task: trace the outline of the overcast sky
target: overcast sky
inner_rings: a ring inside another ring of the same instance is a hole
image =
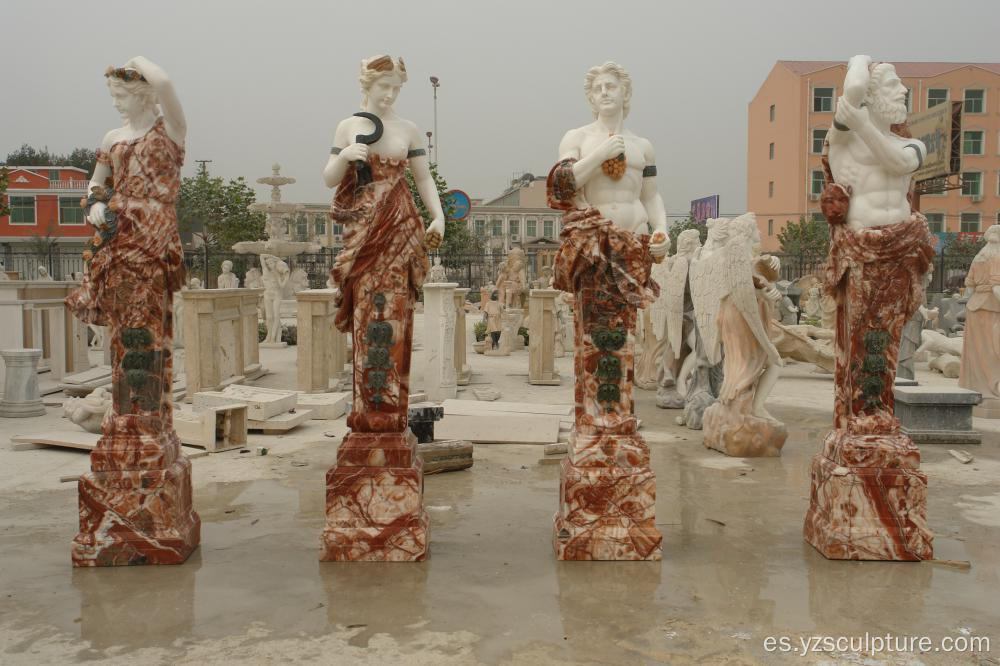
[[[544,175],[555,160],[562,133],[592,119],[581,86],[586,68],[613,59],[629,69],[635,87],[627,127],[652,141],[657,153],[658,183],[669,212],[686,212],[691,199],[718,192],[723,213],[743,212],[746,204],[746,107],[777,59],[845,60],[862,52],[881,60],[1000,61],[1000,0],[969,0],[720,2],[534,1],[423,0],[307,1],[205,0],[65,2],[36,0],[4,3],[4,70],[0,158],[24,143],[62,153],[77,147],[95,147],[105,132],[120,123],[104,83],[103,69],[141,54],[162,66],[173,78],[188,119],[186,176],[194,174],[196,159],[211,159],[210,173],[228,178],[244,176],[252,183],[278,161],[299,182],[284,189],[288,201],[316,203],[331,198],[321,179],[337,121],[359,110],[358,70],[360,58],[382,53],[405,57],[409,78],[396,103],[397,112],[428,130],[434,125],[430,75],[439,76],[438,116],[440,168],[449,185],[481,198],[499,194],[515,171]],[[254,184],[261,198],[268,188]]]

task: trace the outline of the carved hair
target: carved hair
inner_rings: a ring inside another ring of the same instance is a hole
[[[121,91],[138,98],[142,104],[144,109],[151,109],[155,110],[158,100],[155,90],[148,82],[141,80],[125,81],[119,78],[113,77],[108,77],[106,82],[113,95],[117,91]]]
[[[382,76],[396,73],[404,84],[407,80],[407,74],[404,61],[401,57],[395,59],[387,55],[378,55],[361,60],[359,79],[362,93],[361,109],[365,109],[367,107],[370,88],[375,81]]]
[[[983,238],[987,241],[985,246],[979,251],[974,259],[975,262],[986,261],[993,257],[1000,256],[1000,224],[993,224],[984,233]],[[997,238],[996,242],[990,242],[991,235]]]
[[[870,106],[872,110],[890,122],[896,124],[906,122],[906,114],[905,103],[901,108],[892,102],[885,99],[879,90],[886,76],[895,72],[895,67],[890,63],[874,63],[869,70],[870,75],[864,99],[865,103]]]
[[[689,254],[695,250],[700,244],[700,234],[698,230],[694,229],[687,229],[679,232],[676,243],[676,249],[678,254]]]
[[[598,109],[592,98],[593,85],[594,81],[599,75],[607,73],[614,74],[618,79],[624,89],[623,110],[623,118],[628,116],[630,108],[630,102],[632,94],[632,86],[631,79],[627,71],[620,65],[614,62],[608,61],[601,65],[590,68],[585,75],[584,89],[587,99],[591,106],[595,119],[598,115]]]

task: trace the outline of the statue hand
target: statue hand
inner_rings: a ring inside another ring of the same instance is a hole
[[[661,258],[664,257],[669,250],[671,245],[669,236],[662,231],[656,231],[651,237],[649,246],[650,252],[653,256]]]
[[[433,250],[439,248],[443,240],[445,232],[445,222],[443,217],[439,217],[434,219],[429,226],[425,233],[424,243],[427,248]]]
[[[777,288],[773,286],[769,286],[764,290],[764,294],[766,298],[773,302],[777,302],[781,299],[781,295]]]
[[[105,213],[107,207],[105,203],[101,202],[96,202],[91,207],[87,219],[88,222],[97,229],[102,229],[106,226]]]
[[[870,115],[867,107],[855,107],[843,96],[838,98],[835,114],[835,121],[855,131],[870,121]]]
[[[620,135],[611,135],[597,147],[597,152],[602,156],[602,160],[612,159],[617,157],[625,152],[625,143],[624,138]]]
[[[368,157],[368,146],[360,143],[353,143],[342,150],[340,156],[351,162],[358,161],[367,161]]]
[[[776,272],[780,270],[780,259],[777,257],[772,255],[768,257],[768,264],[771,269]]]

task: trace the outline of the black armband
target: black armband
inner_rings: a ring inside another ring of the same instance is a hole
[[[657,167],[654,165],[649,165],[644,167],[642,174],[642,178],[651,177],[655,177],[657,174]]]

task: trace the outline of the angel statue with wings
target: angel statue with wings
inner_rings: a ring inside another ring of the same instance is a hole
[[[781,359],[768,334],[767,324],[771,310],[781,294],[772,286],[779,269],[778,258],[758,255],[757,250],[760,240],[755,214],[749,213],[737,218],[709,220],[709,238],[692,261],[690,279],[697,326],[704,339],[705,351],[710,363],[717,363],[724,347],[724,379],[717,402],[705,411],[705,446],[739,457],[778,456],[787,436],[786,427],[766,411],[764,404],[780,373]]]

